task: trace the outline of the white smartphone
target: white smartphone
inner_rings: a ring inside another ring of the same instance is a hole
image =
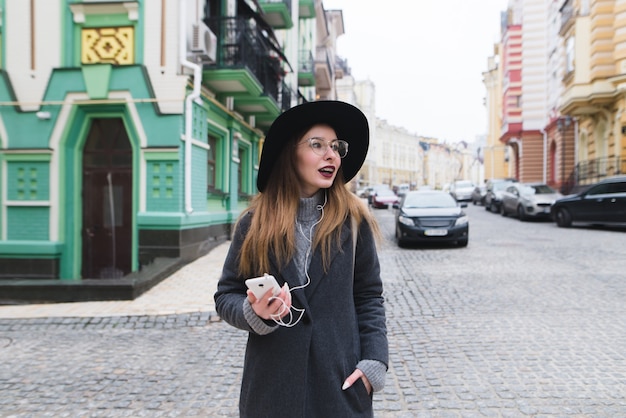
[[[257,299],[261,299],[265,294],[268,290],[272,289],[273,296],[277,296],[280,292],[281,288],[278,284],[274,276],[267,274],[259,277],[248,279],[245,282],[246,286],[251,290]]]

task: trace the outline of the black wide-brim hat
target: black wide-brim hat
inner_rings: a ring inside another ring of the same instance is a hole
[[[369,145],[369,124],[363,112],[353,105],[339,101],[313,101],[296,106],[286,111],[277,117],[270,127],[266,136],[260,160],[257,181],[257,188],[262,193],[265,188],[280,154],[285,145],[297,134],[317,124],[327,124],[335,130],[338,139],[345,140],[349,145],[347,155],[342,159],[341,166],[346,184],[356,175],[365,161]]]

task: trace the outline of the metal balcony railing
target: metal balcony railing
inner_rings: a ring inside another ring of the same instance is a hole
[[[323,69],[322,72],[325,76],[323,79],[317,80],[316,78],[316,83],[318,87],[326,89],[331,87],[332,81],[334,78],[334,66],[332,65],[330,55],[326,47],[322,46],[316,47],[315,64],[316,69],[318,68]],[[316,70],[316,77],[318,72]]]
[[[576,16],[576,11],[573,5],[573,1],[567,1],[562,7],[560,11],[561,15],[561,24],[559,32],[562,36],[568,27],[570,27],[574,20]]]
[[[577,163],[574,169],[565,183],[562,188],[563,194],[571,193],[572,190],[578,186],[592,184],[597,182],[607,177],[623,174],[626,174],[626,160],[623,160],[619,157],[611,157],[609,158],[601,158],[584,161]]]
[[[283,3],[286,5],[287,9],[287,10],[291,10],[291,6],[292,2],[291,0],[261,0],[258,2],[262,4],[265,3]]]
[[[276,56],[263,32],[252,19],[241,17],[217,17],[206,19],[205,22],[218,37],[218,49],[215,63],[206,65],[205,68],[236,69],[248,69],[256,78],[263,87],[264,93],[272,97],[278,102],[278,96],[279,86],[282,81],[283,75],[280,58]]]
[[[287,110],[292,107],[291,105],[291,101],[294,94],[293,90],[283,81],[280,86],[280,90],[279,97],[280,95],[279,105],[282,112]]]
[[[298,69],[299,73],[314,73],[314,60],[312,52],[309,50],[299,50]]]
[[[347,59],[342,58],[338,56],[337,55],[335,59],[336,63],[336,68],[338,68],[342,70],[344,75],[350,75],[351,73],[351,69],[348,65],[348,63]]]

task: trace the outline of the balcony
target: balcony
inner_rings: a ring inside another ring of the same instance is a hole
[[[276,29],[289,29],[293,27],[293,22],[291,14],[291,0],[259,0],[259,4],[262,10],[264,20],[271,26]]]
[[[316,47],[315,70],[314,68],[315,73],[316,87],[322,90],[327,90],[331,89],[333,84],[334,66],[332,65],[330,57],[328,51],[325,47]]]
[[[310,50],[299,50],[298,71],[298,85],[302,87],[309,87],[315,85],[315,76],[314,69],[315,65],[313,55]]]
[[[561,18],[561,26],[559,30],[559,35],[564,36],[573,25],[575,21],[576,15],[576,11],[573,5],[573,1],[568,1],[560,8]]]
[[[254,116],[257,121],[268,119],[273,120],[280,112],[280,101],[279,94],[283,77],[282,60],[272,47],[270,42],[264,35],[262,30],[249,19],[238,17],[220,17],[207,19],[205,22],[217,36],[217,47],[215,63],[205,64],[203,68],[203,84],[214,93],[221,102],[226,103],[226,97],[233,97],[233,110],[245,116]]]
[[[346,59],[336,56],[335,75],[335,79],[340,79],[344,77],[344,75],[349,75],[351,74],[351,70]]]
[[[608,158],[591,159],[593,160],[582,161],[577,164],[575,170],[577,179],[579,184],[583,183],[586,184],[596,182],[610,176],[619,175],[626,173],[626,160],[623,160],[619,157],[606,157]]]
[[[566,114],[595,113],[601,111],[601,108],[608,105],[614,101],[618,94],[618,92],[612,84],[612,83],[606,80],[599,80],[589,84],[569,84],[563,92],[561,98],[561,104],[559,109],[561,113]]]
[[[299,0],[299,18],[301,19],[305,19],[314,18],[316,14],[315,11],[315,1],[313,0]]]
[[[626,174],[626,160],[622,159],[618,156],[614,157],[609,157],[582,161],[578,162],[562,187],[562,193],[565,194],[575,193],[579,191],[587,185],[595,183],[607,177],[618,175]]]

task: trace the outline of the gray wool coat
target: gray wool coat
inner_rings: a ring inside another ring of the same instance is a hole
[[[249,332],[245,356],[240,399],[240,417],[373,417],[372,400],[360,378],[352,387],[342,391],[343,382],[355,369],[356,364],[363,359],[376,360],[388,365],[388,346],[382,284],[379,263],[374,239],[371,229],[365,221],[359,227],[355,258],[353,261],[353,241],[350,220],[344,224],[341,236],[341,250],[335,248],[328,273],[323,272],[320,252],[316,250],[312,255],[309,272],[312,281],[306,288],[292,291],[292,302],[295,307],[306,309],[303,318],[295,327],[281,327],[266,335],[258,335],[252,330],[244,317],[243,304],[246,295],[245,278],[237,275],[237,256],[249,227],[251,215],[241,218],[233,238],[215,296],[216,310],[223,320],[236,327]],[[281,286],[287,280],[290,288],[299,285],[297,271],[293,261],[279,271],[275,258],[271,257],[272,271],[266,273],[274,275]]]

